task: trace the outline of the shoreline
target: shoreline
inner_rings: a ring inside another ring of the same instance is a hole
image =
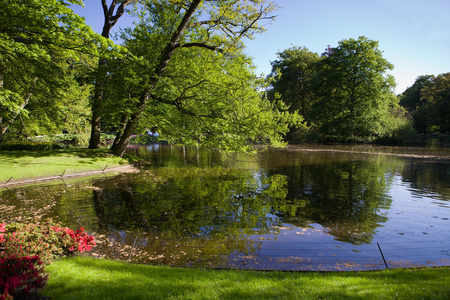
[[[393,156],[413,158],[430,159],[446,160],[450,160],[450,156],[448,155],[421,154],[411,153],[399,153],[391,152],[359,150],[358,149],[350,150],[335,148],[330,148],[326,146],[320,145],[319,147],[315,147],[310,145],[297,145],[288,145],[284,150],[290,151],[319,152],[329,152],[350,153],[372,155],[380,155]]]
[[[26,179],[15,181],[9,181],[5,183],[0,183],[0,189],[14,187],[29,185],[34,184],[59,180],[77,178],[109,173],[117,172],[117,174],[124,173],[138,173],[141,171],[135,167],[131,165],[124,165],[126,166],[112,167],[114,168],[96,170],[66,174],[44,177]]]

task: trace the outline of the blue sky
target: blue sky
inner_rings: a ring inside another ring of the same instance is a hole
[[[400,93],[413,84],[416,78],[421,75],[437,75],[450,72],[450,0],[272,0],[282,8],[274,13],[278,18],[271,24],[267,24],[267,32],[255,36],[254,40],[244,41],[247,47],[246,53],[253,58],[257,67],[256,72],[267,75],[271,69],[270,62],[277,59],[277,53],[293,46],[306,47],[311,51],[321,54],[328,45],[337,46],[339,41],[350,38],[357,38],[363,35],[373,40],[379,41],[379,49],[383,51],[384,57],[394,65],[394,70],[389,73],[395,77],[397,84],[396,93]],[[103,17],[100,0],[85,0],[85,8],[74,7],[75,12],[86,18],[86,23],[92,26],[95,31],[101,32],[103,21]],[[128,15],[119,20],[116,26],[123,27],[131,25],[132,20]]]

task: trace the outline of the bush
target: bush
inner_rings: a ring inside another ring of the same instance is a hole
[[[89,251],[95,243],[94,238],[86,233],[82,227],[75,232],[69,228],[64,228],[50,219],[40,224],[33,223],[27,224],[14,223],[4,227],[3,242],[4,250],[8,255],[23,256],[31,256],[38,255],[44,263],[49,263],[55,258],[80,252]],[[0,239],[0,246],[2,245]]]
[[[417,136],[417,132],[414,129],[410,123],[403,123],[405,124],[401,124],[396,128],[384,136],[376,140],[376,143],[387,145],[407,145],[412,143],[416,140]]]
[[[71,229],[62,227],[50,219],[40,224],[34,223],[26,224],[14,223],[7,225],[4,223],[0,223],[0,300],[7,299],[13,299],[13,297],[22,297],[25,299],[29,299],[31,295],[44,286],[46,280],[46,276],[43,272],[43,264],[49,263],[55,258],[80,252],[89,251],[95,244],[94,237],[88,235],[82,227],[75,232]]]
[[[37,294],[38,290],[42,288],[45,284],[47,277],[43,270],[42,262],[37,254],[36,256],[28,257],[9,256],[4,258],[0,258],[0,299],[9,299],[18,298],[29,299],[31,294]]]
[[[45,142],[18,142],[16,143],[9,143],[1,144],[0,146],[0,150],[7,151],[27,150],[30,151],[42,151],[56,149],[64,149],[68,147],[65,145],[55,143]]]

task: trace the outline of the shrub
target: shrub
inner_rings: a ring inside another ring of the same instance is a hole
[[[38,255],[30,257],[9,256],[4,258],[0,258],[0,299],[9,299],[18,298],[29,299],[31,294],[36,294],[40,288],[44,286],[48,276],[44,273],[42,263]]]
[[[56,149],[64,149],[68,146],[55,143],[45,142],[26,142],[18,143],[20,142],[16,143],[9,143],[1,144],[0,146],[0,150],[7,151],[27,150],[30,151],[42,151]]]
[[[2,238],[3,242],[0,241],[0,245],[4,244],[4,251],[10,255],[23,256],[31,256],[38,255],[44,263],[48,263],[57,257],[68,255],[78,252],[90,251],[95,242],[94,237],[88,236],[82,227],[75,232],[69,228],[63,228],[60,224],[56,223],[51,220],[47,220],[40,224],[32,223],[28,224],[12,223],[5,227],[5,233]]]
[[[47,277],[44,273],[42,264],[51,262],[54,258],[79,252],[89,251],[95,244],[94,237],[88,235],[82,227],[74,232],[72,229],[62,227],[50,219],[40,224],[33,223],[27,224],[14,223],[7,225],[4,223],[0,223],[0,300],[7,299],[13,299],[13,297],[27,299],[44,286]]]
[[[417,136],[417,132],[415,131],[410,123],[403,123],[405,124],[400,124],[393,130],[377,140],[376,142],[381,144],[390,145],[407,145],[412,143],[416,140]]]

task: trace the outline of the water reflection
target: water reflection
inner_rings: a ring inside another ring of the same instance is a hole
[[[82,181],[2,190],[0,197],[0,219],[9,222],[51,217],[67,226],[83,226],[100,240],[95,255],[140,262],[176,265],[276,269],[319,269],[327,262],[332,266],[327,269],[382,268],[378,251],[374,246],[377,241],[392,243],[391,250],[398,254],[396,243],[412,248],[416,242],[425,243],[429,246],[426,250],[418,248],[400,256],[412,258],[426,254],[423,260],[432,261],[437,260],[436,264],[447,264],[449,257],[448,211],[450,166],[447,160],[426,160],[391,156],[325,151],[308,151],[292,148],[285,150],[267,150],[257,155],[224,155],[202,149],[152,145],[129,150],[145,158],[147,162],[139,174],[124,174],[114,177],[103,177]],[[353,263],[342,263],[348,259]]]
[[[450,200],[450,161],[446,160],[442,161],[435,161],[431,160],[426,163],[410,159],[405,165],[401,172],[403,181],[410,184],[410,190],[413,195],[418,196],[425,196],[446,201]]]

